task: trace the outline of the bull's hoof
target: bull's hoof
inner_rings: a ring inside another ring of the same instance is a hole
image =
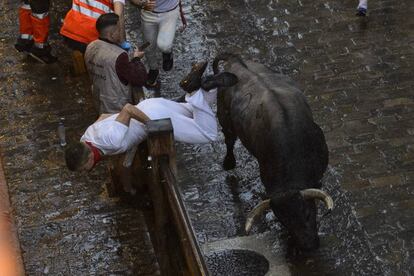
[[[236,161],[234,155],[227,155],[224,160],[223,165],[224,170],[226,170],[226,171],[234,169],[236,166]]]

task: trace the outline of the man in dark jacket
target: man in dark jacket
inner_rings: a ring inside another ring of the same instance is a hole
[[[99,38],[88,45],[85,54],[85,63],[88,71],[93,83],[93,91],[100,114],[105,113],[119,113],[127,103],[135,104],[137,100],[133,93],[132,88],[142,88],[147,79],[146,69],[140,60],[143,57],[144,53],[138,50],[134,52],[132,60],[130,60],[127,52],[120,47],[121,39],[121,34],[118,27],[119,21],[119,16],[113,13],[109,13],[100,16],[97,21],[96,26],[99,34]]]

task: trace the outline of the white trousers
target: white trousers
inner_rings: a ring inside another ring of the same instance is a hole
[[[158,68],[157,52],[157,48],[164,53],[172,53],[172,47],[175,36],[177,21],[179,17],[179,7],[169,12],[161,13],[154,13],[149,11],[143,10],[141,11],[142,27],[143,34],[145,40],[151,43],[151,44],[146,52],[146,57],[148,61],[149,68],[154,70]]]
[[[186,98],[187,103],[179,103],[162,98],[153,98],[142,101],[136,106],[152,120],[167,118],[170,118],[172,122],[174,133],[174,137],[176,141],[188,143],[207,143],[217,139],[217,122],[216,117],[209,105],[216,100],[217,91],[214,90],[207,92],[201,89],[191,95],[187,95]]]
[[[136,107],[146,114],[151,120],[170,118],[172,122],[175,140],[180,142],[191,143],[207,143],[217,139],[217,121],[215,115],[211,109],[210,104],[215,101],[217,92],[216,90],[206,92],[200,89],[192,95],[186,97],[187,103],[179,103],[162,98],[153,98],[142,101]],[[131,150],[140,143],[147,138],[145,126],[132,118],[128,127],[115,120],[118,114],[114,114],[89,126],[85,133],[80,140],[90,142],[100,149],[106,155],[113,155],[123,153]]]
[[[359,0],[358,8],[362,8],[366,9],[368,8],[367,3],[368,0]]]

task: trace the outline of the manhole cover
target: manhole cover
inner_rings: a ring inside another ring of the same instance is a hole
[[[269,263],[265,257],[255,252],[246,250],[225,250],[211,253],[206,256],[206,260],[208,268],[212,275],[213,276],[264,276],[268,272],[269,268]]]

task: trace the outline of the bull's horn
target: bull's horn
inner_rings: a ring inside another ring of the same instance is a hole
[[[325,192],[319,189],[304,189],[306,190],[301,190],[300,193],[305,199],[318,199],[324,202],[328,210],[331,211],[333,208],[334,204],[332,198]]]
[[[245,230],[247,234],[250,232],[251,228],[256,217],[260,215],[266,210],[270,208],[270,199],[268,199],[261,202],[249,213],[247,217],[245,226]]]

